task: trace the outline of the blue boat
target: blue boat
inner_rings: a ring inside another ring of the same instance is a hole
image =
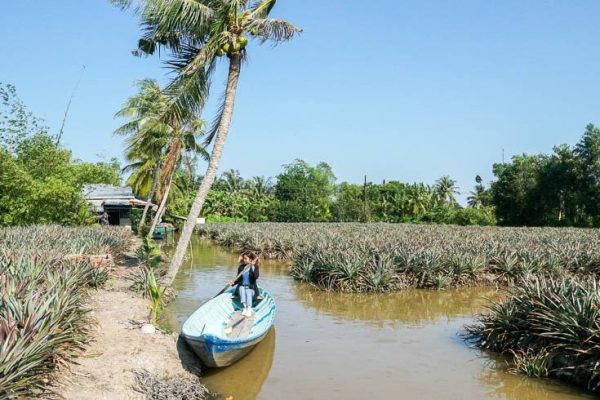
[[[234,296],[234,289],[230,288],[222,294],[212,299],[200,307],[184,322],[181,333],[186,341],[206,366],[213,367],[222,367],[230,365],[237,361],[251,351],[253,347],[263,339],[273,324],[276,311],[275,301],[269,292],[261,288],[259,289],[263,299],[255,302],[252,309],[254,314],[250,317],[244,317],[241,313],[243,307],[239,299]]]

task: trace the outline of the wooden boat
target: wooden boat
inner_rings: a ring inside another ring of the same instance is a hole
[[[207,302],[194,312],[184,323],[182,329],[182,335],[193,350],[207,367],[224,367],[232,364],[247,354],[258,343],[263,339],[273,324],[276,310],[276,306],[272,295],[267,291],[261,288],[259,289],[263,299],[259,302],[254,303],[252,317],[245,317],[241,315],[243,307],[238,297],[234,297],[234,288],[230,289]]]

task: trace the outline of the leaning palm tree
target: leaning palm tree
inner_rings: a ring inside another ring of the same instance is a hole
[[[186,109],[202,109],[207,94],[208,78],[215,69],[217,61],[224,56],[228,63],[228,76],[223,101],[213,127],[210,131],[206,143],[214,141],[210,161],[184,226],[166,278],[168,284],[172,282],[180,266],[197,220],[209,190],[214,181],[231,123],[242,62],[246,57],[249,38],[257,39],[261,43],[291,40],[301,30],[284,20],[268,18],[277,0],[260,0],[256,1],[242,0],[142,0],[139,9],[145,32],[137,47],[140,53],[154,53],[156,49],[163,47],[171,51],[173,58],[167,62],[176,69],[177,75],[169,87],[174,94],[173,108],[180,112]],[[131,3],[126,0],[112,0],[118,3]]]

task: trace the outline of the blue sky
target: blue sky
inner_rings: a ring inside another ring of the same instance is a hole
[[[438,1],[279,0],[272,16],[287,18],[305,30],[295,41],[274,48],[251,43],[248,62],[242,72],[234,119],[221,170],[236,168],[245,176],[278,174],[282,165],[296,158],[331,163],[339,181],[360,182],[366,173],[370,180],[433,181],[446,173],[457,180],[465,198],[477,173],[487,181],[492,179],[491,164],[501,160],[503,148],[507,158],[516,153],[550,152],[553,144],[576,143],[588,122],[600,124],[600,1],[513,1],[454,0]],[[87,68],[74,98],[63,140],[78,158],[92,161],[122,155],[121,139],[110,134],[121,122],[112,117],[125,99],[134,93],[134,81],[150,77],[166,83],[170,75],[158,58],[137,58],[131,55],[140,32],[136,16],[119,10],[104,0],[3,0],[0,11],[0,81],[14,84],[32,112],[43,118],[54,131],[59,129],[64,109],[83,65]],[[204,117],[210,121],[222,84],[223,73],[216,75],[213,98]]]

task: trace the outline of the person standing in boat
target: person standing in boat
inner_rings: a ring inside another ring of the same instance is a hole
[[[258,292],[257,280],[260,274],[259,269],[259,263],[258,256],[251,252],[245,252],[240,255],[239,261],[240,263],[237,274],[240,276],[230,284],[237,285],[240,299],[244,307],[241,315],[248,317],[252,316],[252,306],[254,295]]]

